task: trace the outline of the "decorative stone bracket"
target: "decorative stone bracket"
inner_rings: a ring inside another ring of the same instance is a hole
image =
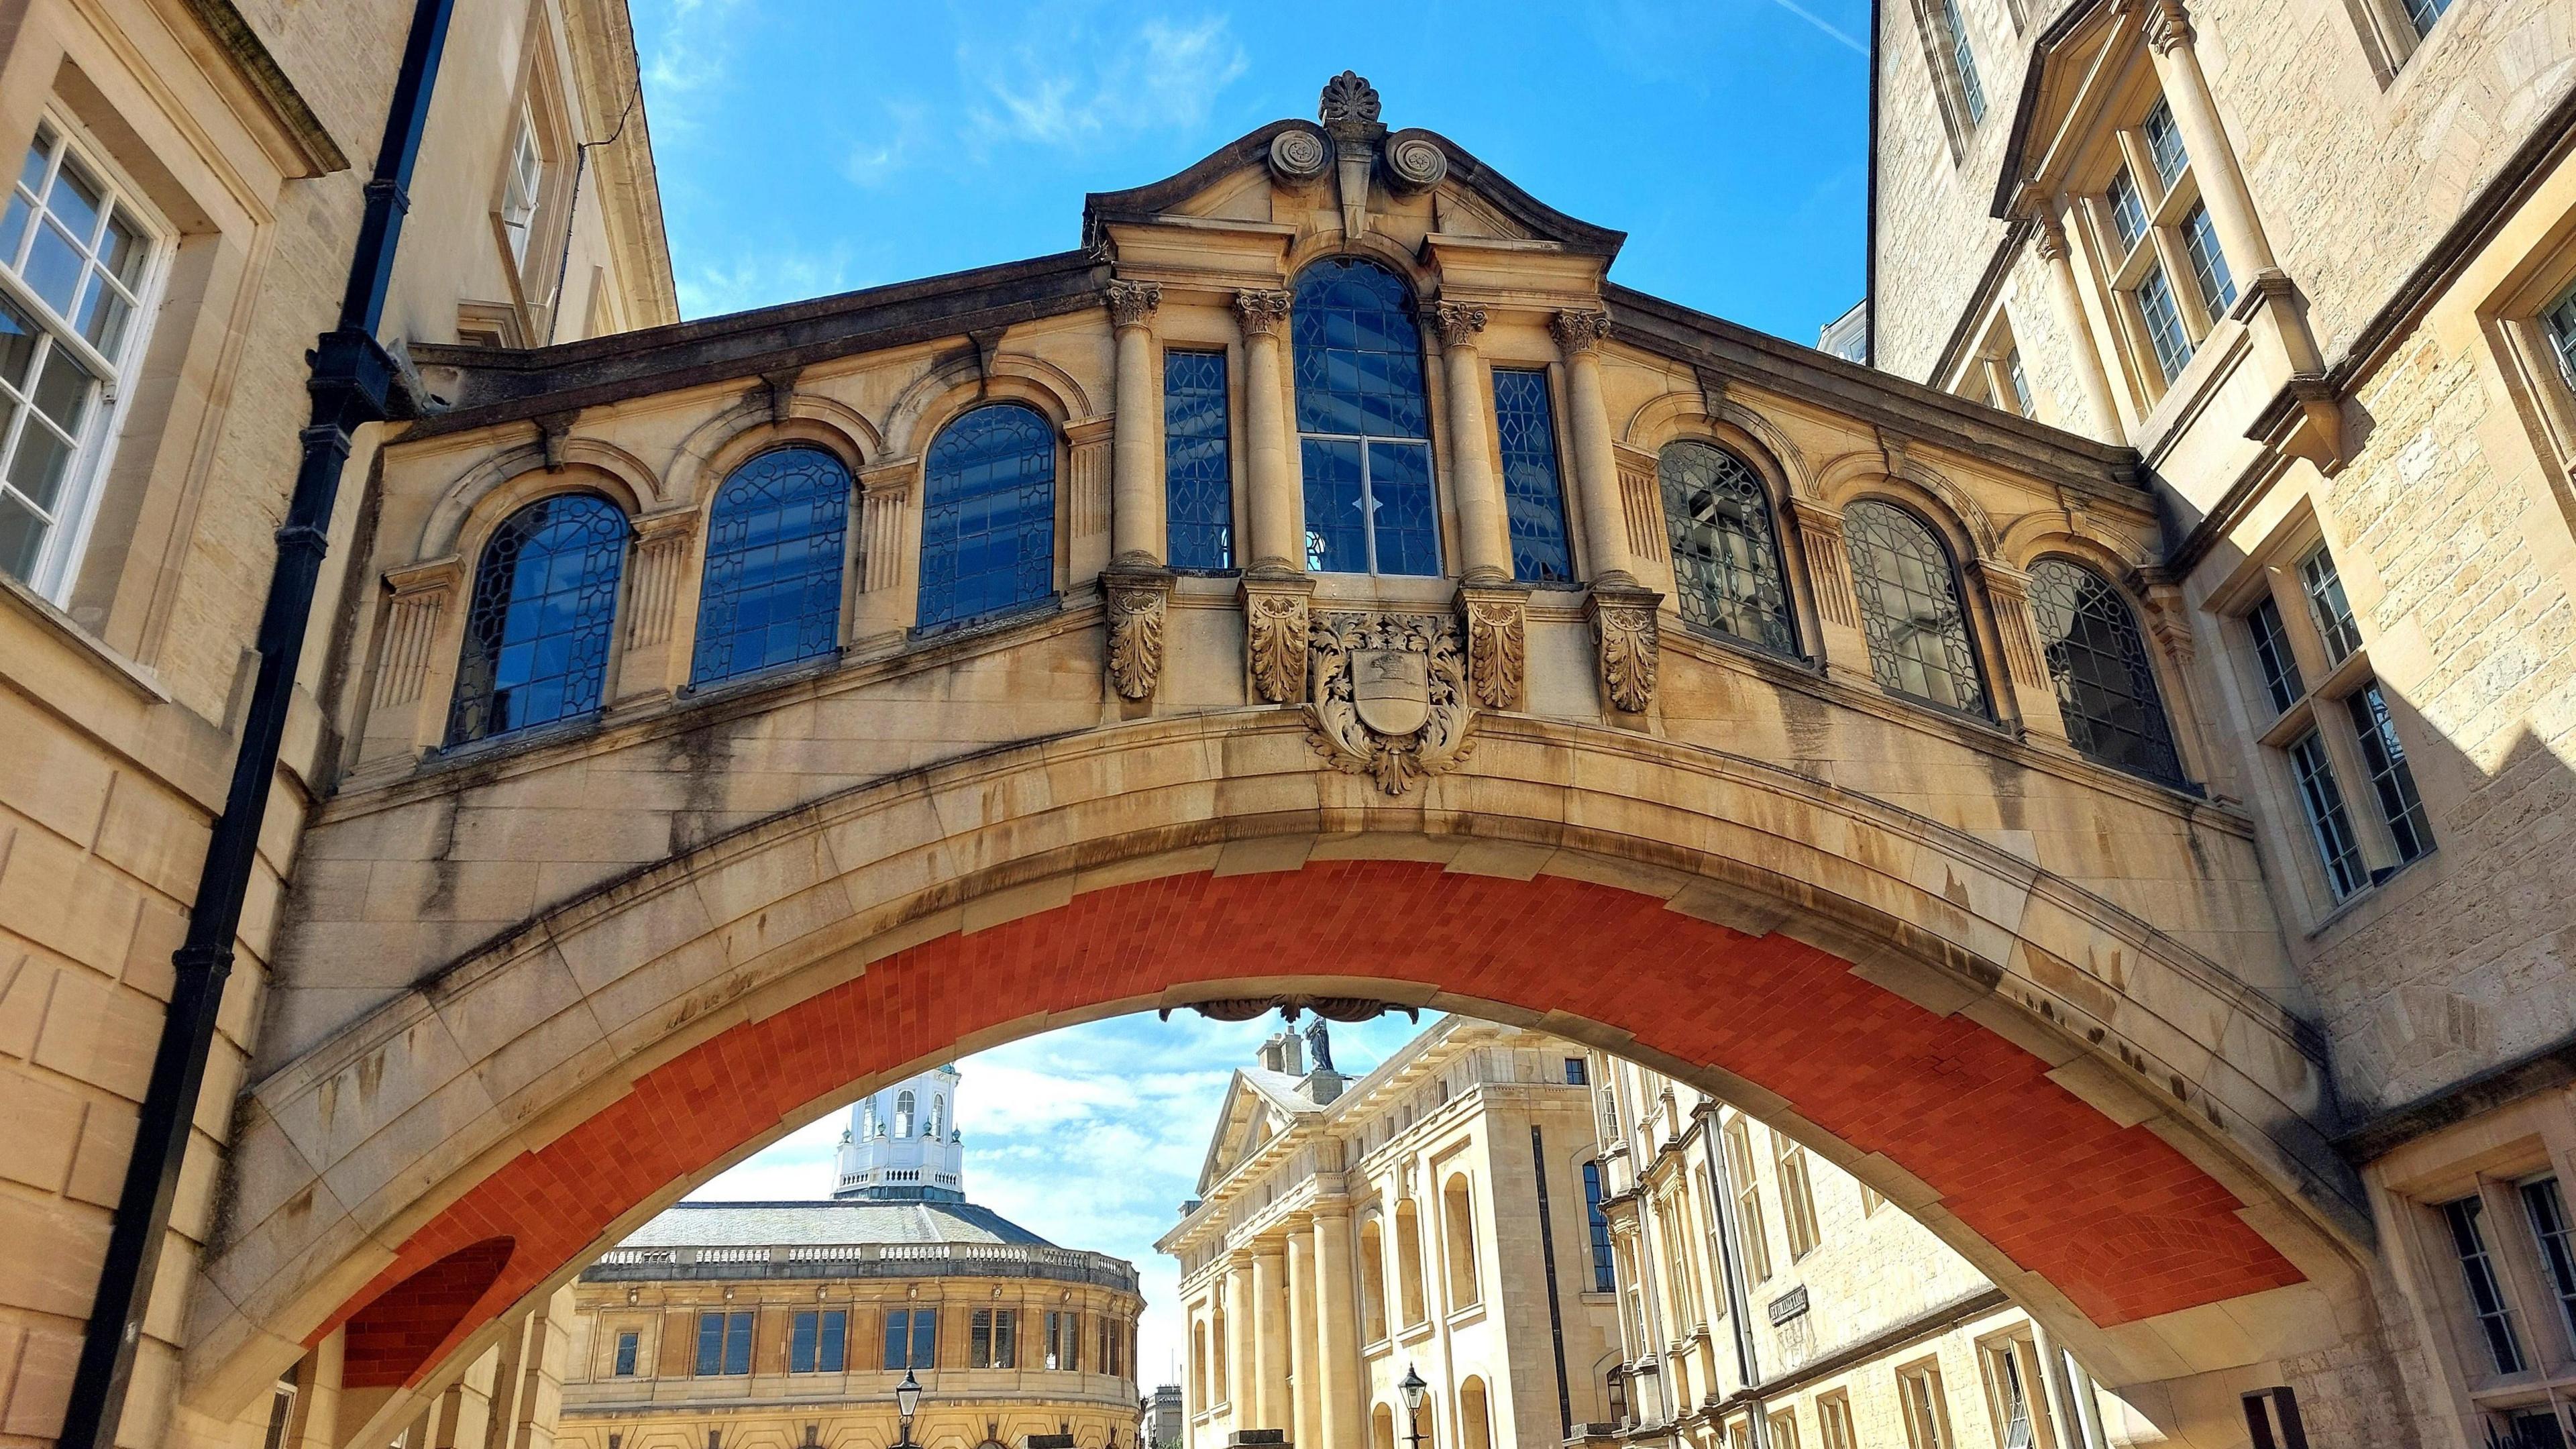
[[[1105,667],[1113,688],[1125,700],[1142,701],[1151,698],[1157,687],[1163,655],[1166,614],[1173,576],[1165,569],[1120,566],[1103,572],[1107,619]]]
[[[1316,586],[1311,577],[1295,571],[1254,569],[1246,572],[1238,588],[1246,619],[1246,666],[1253,694],[1260,702],[1274,704],[1300,703],[1305,699],[1310,600]]]
[[[1524,585],[1459,584],[1456,605],[1465,633],[1469,693],[1478,706],[1498,710],[1518,709],[1524,692],[1526,644],[1526,603],[1528,591]]]
[[[1630,715],[1645,712],[1653,701],[1658,679],[1660,635],[1658,609],[1663,596],[1657,591],[1595,583],[1589,591],[1586,605],[1595,641],[1603,695],[1613,708]]]

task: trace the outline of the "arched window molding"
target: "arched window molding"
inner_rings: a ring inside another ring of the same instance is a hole
[[[1020,403],[994,403],[961,414],[940,431],[926,458],[916,627],[924,630],[975,622],[1050,598],[1054,592],[1056,441],[1055,430],[1037,410]]]
[[[1379,1218],[1372,1216],[1363,1223],[1360,1234],[1361,1322],[1361,1342],[1368,1343],[1387,1337],[1389,1329],[1387,1317],[1385,1237]]]
[[[1396,1214],[1396,1231],[1400,1304],[1402,1323],[1408,1327],[1424,1322],[1427,1315],[1419,1217],[1411,1201],[1399,1204]]]
[[[731,473],[711,504],[690,680],[697,687],[830,653],[838,646],[852,479],[839,459],[821,448],[808,445],[777,448],[756,455]]]
[[[1481,1302],[1473,1196],[1467,1177],[1458,1173],[1448,1178],[1443,1188],[1443,1245],[1447,1276],[1448,1310],[1455,1312]]]
[[[2081,753],[2104,764],[2173,786],[2186,782],[2176,743],[2135,609],[2117,589],[2092,568],[2059,556],[2035,561],[2029,572],[2029,604],[2070,743]]]
[[[596,493],[550,494],[506,517],[485,542],[474,575],[446,737],[451,747],[596,712],[604,695],[620,583],[630,528],[624,512]]]
[[[1658,471],[1676,583],[1677,605],[1686,624],[1782,654],[1798,653],[1797,627],[1776,512],[1767,486],[1756,468],[1730,451],[1699,439],[1683,439],[1667,444],[1658,454]]]
[[[1420,333],[1412,292],[1396,274],[1372,260],[1347,255],[1322,258],[1303,269],[1295,281],[1290,323],[1309,571],[1434,576],[1440,572],[1439,515],[1430,448],[1430,419]]]
[[[1886,691],[1940,708],[1991,720],[1993,707],[1961,579],[1949,548],[1926,522],[1909,510],[1880,498],[1851,501],[1842,511],[1845,541],[1875,679]]]
[[[907,1090],[898,1095],[895,1111],[893,1136],[903,1138],[911,1136],[916,1118],[916,1099],[914,1093]]]

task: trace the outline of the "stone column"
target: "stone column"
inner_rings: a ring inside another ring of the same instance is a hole
[[[1287,410],[1281,334],[1289,317],[1290,293],[1274,290],[1247,290],[1236,293],[1235,306],[1245,345],[1245,363],[1250,561],[1251,568],[1304,572],[1305,551],[1300,526],[1302,508],[1288,454],[1293,444]]]
[[[1487,446],[1487,394],[1476,337],[1489,322],[1485,307],[1445,301],[1434,304],[1433,315],[1443,343],[1443,370],[1452,484],[1459,522],[1462,578],[1476,584],[1508,582],[1512,577],[1508,522],[1498,474]]]
[[[616,665],[615,703],[629,705],[666,698],[688,678],[690,662],[677,647],[695,634],[675,627],[681,612],[695,609],[699,581],[686,576],[694,557],[699,511],[693,504],[637,518],[622,610],[625,624],[624,647]]]
[[[1788,523],[1797,531],[1799,546],[1807,562],[1820,627],[1817,648],[1830,676],[1846,682],[1876,687],[1849,569],[1849,557],[1840,511],[1810,500],[1793,498]]]
[[[1998,681],[1998,717],[2017,717],[2026,731],[2063,742],[2068,736],[2056,701],[2054,682],[2046,669],[2035,621],[2028,604],[2028,575],[2019,569],[1992,559],[1973,559],[1968,565],[1985,594],[2005,678]]]
[[[1320,1407],[1316,1388],[1321,1345],[1318,1340],[1319,1299],[1313,1238],[1308,1224],[1291,1222],[1286,1242],[1285,1317],[1289,1327],[1290,1443],[1311,1446],[1318,1444],[1316,1425]]]
[[[859,546],[860,565],[850,644],[851,652],[864,655],[900,649],[917,614],[918,511],[910,507],[923,461],[917,456],[882,461],[864,469],[860,475]]]
[[[1285,1280],[1285,1243],[1279,1238],[1258,1241],[1253,1249],[1251,1306],[1254,1316],[1253,1331],[1256,1368],[1253,1378],[1253,1414],[1248,1420],[1238,1408],[1236,1427],[1287,1429],[1290,1415],[1288,1374],[1289,1368]]]
[[[1107,288],[1107,303],[1115,329],[1116,355],[1112,507],[1112,562],[1116,567],[1161,566],[1167,553],[1163,490],[1156,486],[1160,472],[1160,419],[1153,384],[1153,321],[1162,294],[1156,284],[1116,281]]]
[[[2278,270],[2248,189],[2228,141],[2194,49],[2195,36],[2183,0],[2154,0],[2147,17],[2148,40],[2158,78],[2222,247],[2240,278]]]
[[[1357,1312],[1353,1226],[1346,1204],[1319,1205],[1314,1221],[1316,1279],[1319,1287],[1317,1318],[1320,1342],[1318,1382],[1319,1411],[1315,1423],[1320,1438],[1315,1449],[1344,1449],[1361,1444],[1366,1421],[1361,1399],[1362,1379],[1358,1350],[1361,1329]]]
[[[1254,1327],[1258,1311],[1255,1300],[1252,1253],[1238,1250],[1229,1257],[1226,1272],[1226,1382],[1222,1390],[1230,1407],[1233,1426],[1238,1429],[1254,1426],[1255,1381],[1258,1373],[1254,1343]]]
[[[2049,268],[2049,294],[2060,329],[2065,334],[2085,400],[2095,419],[2093,435],[2104,440],[2118,440],[2123,429],[2112,389],[2081,295],[2064,227],[2056,216],[2043,216],[2036,245],[2038,253]]]
[[[1607,312],[1566,310],[1556,313],[1551,325],[1565,365],[1577,500],[1585,536],[1587,575],[1591,583],[1638,584],[1627,538],[1627,526],[1598,358],[1599,342],[1609,334]]]
[[[384,762],[406,769],[443,738],[458,641],[445,630],[466,576],[462,559],[453,556],[386,572],[383,579],[392,593],[360,755],[362,767]]]

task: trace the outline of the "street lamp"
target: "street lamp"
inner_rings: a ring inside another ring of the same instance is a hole
[[[923,1390],[911,1370],[907,1369],[905,1377],[895,1390],[895,1397],[899,1415],[901,1431],[897,1449],[913,1449],[911,1434],[912,1421],[919,1405]]]
[[[1409,1442],[1418,1449],[1424,1437],[1421,1432],[1419,1412],[1427,1385],[1413,1365],[1409,1363],[1406,1376],[1398,1385],[1408,1409],[1409,1419]]]

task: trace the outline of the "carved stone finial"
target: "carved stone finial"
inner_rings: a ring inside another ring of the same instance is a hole
[[[1327,124],[1339,122],[1375,123],[1379,119],[1381,107],[1379,95],[1370,83],[1352,71],[1346,70],[1325,83],[1320,96],[1319,119]]]
[[[1442,301],[1433,305],[1433,318],[1445,347],[1473,346],[1475,335],[1486,328],[1488,321],[1487,311],[1482,305]]]
[[[1160,305],[1161,293],[1159,284],[1118,280],[1108,284],[1105,300],[1116,328],[1148,325]]]
[[[1562,351],[1569,355],[1591,354],[1597,351],[1598,344],[1610,334],[1610,320],[1606,311],[1576,310],[1557,311],[1551,320],[1551,329]]]
[[[2160,55],[2167,54],[2177,46],[2188,46],[2195,40],[2195,33],[2182,0],[2155,0],[2147,19],[2147,33],[2150,46]]]
[[[1291,296],[1285,290],[1260,290],[1246,289],[1235,293],[1234,308],[1245,336],[1272,335],[1288,318]]]

